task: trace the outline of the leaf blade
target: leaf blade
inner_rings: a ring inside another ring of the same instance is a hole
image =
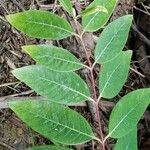
[[[70,14],[72,14],[73,10],[72,5],[70,0],[59,0],[60,5]]]
[[[59,40],[65,38],[74,34],[73,30],[68,22],[62,18],[54,14],[47,11],[35,10],[29,10],[24,12],[8,15],[7,14],[6,18],[11,25],[22,32],[27,34],[27,35],[35,38],[48,39]]]
[[[131,51],[124,51],[126,52],[121,52],[117,57],[110,61],[102,65],[99,77],[99,87],[101,94],[100,92],[100,97],[106,98],[109,99],[115,97],[120,91],[127,79],[129,70],[130,64],[132,53]]]
[[[111,60],[120,53],[123,48],[124,47],[128,37],[128,35],[132,21],[132,15],[128,15],[121,17],[118,19],[117,19],[111,23],[104,29],[99,38],[97,42],[96,48],[95,51],[95,63],[99,63],[102,64],[107,62]]]
[[[10,102],[9,106],[26,124],[36,131],[49,139],[51,139],[60,143],[67,145],[74,145],[83,143],[88,141],[95,137],[90,126],[86,120],[80,115],[76,112],[72,110],[67,107],[53,103],[48,102],[50,101],[44,101],[40,102],[35,100],[36,101],[28,101],[14,102]],[[28,111],[25,110],[29,109],[28,110]]]
[[[116,144],[114,150],[138,150],[137,145],[137,130],[135,126],[135,129],[134,129],[126,135],[121,138],[118,139]]]
[[[132,92],[123,97],[117,104],[112,111],[110,118],[109,125],[109,133],[107,137],[120,138],[124,136],[129,133],[132,129],[134,129],[146,109],[150,102],[150,89],[148,88],[144,89],[140,89]]]
[[[99,29],[105,25],[112,13],[116,5],[117,0],[110,0],[112,1],[106,0],[95,0],[86,8],[89,9],[93,7],[102,6],[106,8],[108,12],[109,13],[101,12],[95,12],[95,13],[88,16],[83,16],[82,20],[82,24],[84,28],[84,31],[91,32],[97,31]]]
[[[27,46],[23,46],[22,49],[30,55],[37,63],[45,66],[55,71],[65,72],[74,71],[79,69],[83,67],[84,65],[72,54],[68,51],[62,48],[56,47],[57,46],[43,45],[29,45]]]
[[[53,71],[43,66],[37,65],[30,65],[32,66],[28,66],[13,70],[12,72],[14,76],[25,83],[30,87],[36,92],[42,96],[46,97],[52,101],[68,105],[69,104],[73,104],[78,103],[82,101],[90,100],[90,93],[88,88],[86,84],[78,75],[73,72],[59,72]]]
[[[96,7],[92,7],[88,8],[81,12],[79,16],[88,16],[97,12],[103,12],[108,13],[107,9],[103,6],[94,6]]]
[[[27,150],[72,150],[72,149],[60,146],[59,146],[46,145],[42,146],[36,146],[28,148]]]

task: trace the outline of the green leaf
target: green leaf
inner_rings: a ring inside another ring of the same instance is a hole
[[[121,51],[125,45],[126,41],[127,41],[128,35],[132,21],[132,15],[128,15],[121,17],[114,21],[107,26],[106,27],[100,35],[100,36],[97,42],[95,53],[95,63],[99,63],[101,64],[105,63],[109,61],[118,55]]]
[[[103,12],[108,13],[107,9],[105,7],[101,6],[94,6],[96,7],[92,7],[88,8],[81,12],[80,16],[88,16],[93,14],[97,12]]]
[[[43,146],[36,146],[26,149],[29,150],[72,150],[72,149],[64,147],[60,146],[62,147],[58,146],[47,145]]]
[[[29,36],[36,38],[47,39],[59,40],[67,37],[72,35],[73,33],[74,35],[73,30],[68,22],[62,18],[54,14],[47,11],[35,10],[28,10],[30,11],[25,11],[23,12],[10,15],[7,15],[6,18],[12,26],[21,31]]]
[[[88,31],[91,32],[96,31],[102,27],[106,24],[114,9],[116,5],[117,0],[95,0],[86,8],[85,12],[86,11],[90,9],[98,6],[102,6],[106,9],[108,13],[107,13],[103,11],[95,11],[97,12],[90,14],[92,15],[84,16],[83,16],[82,20],[82,24],[84,28],[84,31]]]
[[[68,104],[74,104],[79,102],[84,101],[91,99],[89,90],[86,84],[78,75],[73,72],[59,72],[53,71],[43,66],[37,65],[30,65],[32,66],[28,66],[13,70],[13,72],[12,72],[14,76],[25,83],[39,94],[43,96],[48,98],[50,101],[54,101],[59,103]]]
[[[26,124],[34,130],[47,138],[51,140],[51,139],[65,145],[74,145],[84,143],[92,139],[97,139],[93,134],[92,130],[90,126],[86,120],[80,115],[76,112],[72,110],[67,107],[53,103],[51,103],[48,101],[38,101],[34,100],[36,101],[26,101],[14,102],[10,102],[9,106]]]
[[[147,107],[150,103],[150,88],[145,88],[147,89],[140,89],[132,92],[123,97],[116,105],[112,111],[110,118],[109,125],[109,135],[106,137],[120,138],[126,135],[127,134],[136,127],[138,122],[142,116]]]
[[[22,47],[37,63],[45,66],[53,70],[64,72],[70,71],[74,71],[79,69],[85,65],[81,64],[79,60],[73,55],[68,51],[62,48],[56,47],[57,46],[43,45],[27,45],[29,46],[24,46]]]
[[[131,131],[126,135],[121,138],[118,139],[116,144],[114,150],[138,150],[137,145],[137,129],[136,128]]]
[[[124,51],[126,52],[121,52],[117,57],[110,61],[102,65],[101,70],[99,76],[99,87],[101,94],[100,92],[100,97],[107,98],[112,98],[116,96],[119,93],[127,79],[129,70],[130,64],[132,53],[132,51]]]
[[[73,10],[72,5],[70,0],[59,0],[61,6],[70,14],[72,14]]]

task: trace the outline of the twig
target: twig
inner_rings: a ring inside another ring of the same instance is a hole
[[[53,6],[53,10],[52,10],[54,14],[56,8],[57,2],[57,0],[55,0]]]
[[[40,96],[35,96],[31,97],[27,96],[23,96],[19,97],[21,96],[16,96],[16,97],[13,95],[7,95],[9,96],[0,97],[0,109],[4,109],[9,108],[8,103],[13,101],[17,101],[32,100],[38,100],[36,101],[44,100],[44,97]],[[112,102],[104,101],[100,101],[100,106],[106,108],[110,108],[114,107],[115,104]],[[82,107],[87,107],[87,104],[85,102],[82,102],[77,104],[72,104],[68,106],[72,106],[75,107],[73,106]]]
[[[139,35],[140,39],[144,42],[149,46],[150,46],[150,40],[145,37],[145,35],[144,35],[139,31],[135,25],[132,25],[132,29]]]
[[[17,6],[18,6],[19,9],[23,11],[24,11],[23,5],[22,7],[16,0],[10,0]]]
[[[9,14],[9,12],[5,6],[4,5],[4,1],[2,0],[1,1],[0,5],[3,7],[7,14]]]
[[[146,59],[150,58],[150,56],[145,56],[145,57],[138,61],[134,61],[131,63],[140,63]]]
[[[3,17],[0,15],[0,20],[1,20],[7,23],[7,20]]]
[[[15,149],[8,145],[3,142],[0,141],[0,145],[6,148],[8,149],[6,150],[15,150]]]
[[[147,8],[142,1],[141,4],[145,10],[145,11],[149,13],[148,9]]]
[[[139,8],[135,6],[133,8],[145,14],[150,16],[150,13]]]
[[[15,97],[19,96],[26,95],[30,94],[34,92],[33,90],[28,90],[30,91],[27,91],[19,93],[6,96],[0,97],[0,101],[4,101],[6,99],[11,97]]]
[[[144,78],[146,77],[144,75],[133,68],[130,67],[130,71],[131,70],[140,76]]]
[[[92,62],[90,61],[90,57],[87,52],[87,50],[84,43],[83,38],[83,36],[84,32],[80,33],[80,31],[79,31],[76,18],[74,16],[74,21],[77,28],[77,33],[78,31],[79,38],[81,42],[81,44],[84,50],[88,64],[90,69],[89,68],[90,73],[90,77],[92,89],[93,90],[92,93],[93,94],[92,97],[95,101],[95,106],[97,117],[97,121],[99,129],[100,136],[101,142],[102,140],[101,146],[102,144],[102,150],[105,150],[105,146],[104,137],[102,129],[101,117],[99,109],[99,101],[97,101],[97,97],[96,86],[94,76],[94,68]]]

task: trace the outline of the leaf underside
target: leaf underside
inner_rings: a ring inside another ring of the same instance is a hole
[[[101,70],[99,76],[99,87],[101,94],[100,92],[100,97],[107,98],[112,98],[116,96],[119,93],[123,86],[128,76],[128,75],[130,64],[132,53],[131,51],[122,51],[117,57],[110,61],[102,65]]]
[[[49,68],[50,69],[62,72],[66,72],[73,71],[77,70],[83,67],[83,66],[77,58],[72,54],[66,50],[65,49],[50,45],[27,45],[29,46],[24,46],[22,47],[37,63],[45,66]]]
[[[88,141],[95,137],[94,136],[92,130],[90,126],[84,118],[76,112],[68,108],[68,107],[46,101],[45,100],[41,101],[31,100],[33,101],[24,101],[10,102],[9,106],[27,125],[37,132],[51,140],[53,140],[66,145],[74,145],[83,143]]]
[[[96,31],[101,28],[106,24],[114,9],[116,5],[117,0],[95,0],[86,8],[87,10],[94,7],[101,6],[105,7],[108,13],[107,13],[103,11],[98,11],[93,14],[87,16],[83,16],[82,19],[82,24],[85,31],[92,32]]]
[[[132,15],[128,15],[121,17],[118,19],[109,24],[106,27],[100,35],[99,39],[98,39],[95,51],[95,63],[97,63],[102,64],[107,62],[113,59],[121,52],[124,47],[128,37],[128,35],[132,21]]]
[[[53,71],[43,66],[37,65],[30,65],[32,66],[28,66],[13,70],[12,72],[14,76],[25,83],[39,94],[47,98],[51,101],[68,105],[69,104],[73,104],[78,103],[82,101],[85,101],[90,99],[90,93],[88,88],[86,84],[78,75],[73,72],[59,72]]]
[[[145,88],[147,89],[142,89],[136,90],[128,94],[122,98],[121,99],[116,105],[112,111],[111,116],[110,114],[109,129],[109,136],[113,138],[120,138],[126,135],[127,134],[136,127],[138,122],[142,116],[147,107],[150,103],[150,88]]]
[[[19,30],[31,37],[44,39],[48,39],[59,40],[67,37],[72,35],[73,34],[73,30],[68,22],[62,18],[54,14],[47,11],[35,10],[28,10],[30,11],[25,11],[20,13],[10,14],[12,15],[7,15],[6,18],[12,26]]]

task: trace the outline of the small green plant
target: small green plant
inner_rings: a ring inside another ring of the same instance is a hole
[[[140,89],[132,92],[122,97],[118,103],[114,107],[110,116],[108,134],[104,136],[101,118],[99,111],[99,102],[101,98],[110,99],[116,96],[122,88],[128,76],[128,75],[132,53],[130,50],[122,51],[128,38],[128,35],[132,21],[132,15],[126,15],[108,24],[101,33],[96,45],[94,53],[94,63],[87,51],[83,38],[84,32],[94,32],[105,26],[115,7],[117,0],[94,0],[80,15],[74,15],[72,6],[70,0],[59,0],[60,3],[73,19],[77,26],[77,19],[82,17],[82,31],[75,32],[69,23],[64,19],[50,12],[38,10],[31,10],[6,16],[11,25],[29,36],[36,38],[45,39],[60,40],[72,36],[76,36],[80,41],[85,53],[88,64],[83,64],[75,56],[65,49],[50,45],[34,45],[22,46],[23,50],[31,56],[37,63],[36,65],[32,65],[13,70],[12,72],[14,76],[25,83],[35,91],[39,95],[43,96],[40,101],[27,99],[26,101],[16,101],[10,102],[9,106],[26,124],[39,133],[52,141],[54,145],[43,146],[28,148],[31,150],[40,150],[44,149],[57,150],[66,150],[70,148],[60,146],[81,144],[93,140],[97,140],[100,144],[102,150],[106,150],[106,140],[111,137],[117,139],[115,150],[137,150],[137,124],[150,102],[150,89]],[[90,101],[94,103],[97,115],[97,121],[99,129],[99,133],[95,136],[89,123],[79,114],[67,106],[80,103],[84,101]],[[92,87],[90,91],[86,83],[74,71],[78,70],[84,68],[88,70]],[[94,70],[96,63],[101,65],[99,76],[99,93],[96,89],[97,82],[94,76]]]

